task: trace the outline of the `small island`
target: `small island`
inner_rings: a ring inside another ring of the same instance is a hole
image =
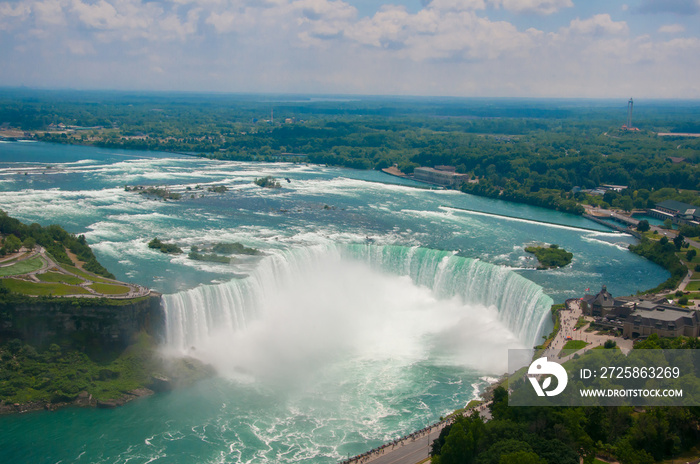
[[[558,245],[553,244],[548,247],[538,246],[530,246],[525,248],[526,252],[535,254],[536,257],[539,263],[538,269],[553,269],[563,267],[571,263],[573,256],[573,254],[559,247]]]
[[[149,197],[155,197],[160,198],[164,200],[178,200],[182,198],[181,194],[172,192],[166,188],[162,188],[150,186],[141,186],[139,185],[131,187],[125,184],[124,190],[128,192],[137,192],[142,195]]]
[[[274,177],[270,176],[265,176],[267,177],[260,178],[256,178],[254,181],[255,184],[261,187],[266,188],[281,188],[281,184]]]
[[[159,249],[162,253],[171,254],[178,254],[183,253],[183,250],[175,244],[167,244],[162,242],[156,237],[148,243],[148,247],[154,249]]]
[[[262,254],[259,250],[245,246],[240,243],[237,242],[233,243],[216,243],[210,248],[202,248],[192,245],[188,257],[193,260],[227,264],[233,262],[234,258],[225,255],[230,255],[234,254],[241,255],[249,255],[253,256]]]
[[[215,253],[200,253],[197,246],[193,245],[188,255],[189,259],[200,261],[227,264],[231,263],[231,258],[229,257],[219,255]]]

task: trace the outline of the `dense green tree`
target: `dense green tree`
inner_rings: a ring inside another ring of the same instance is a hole
[[[22,244],[21,240],[13,234],[11,234],[5,237],[4,237],[2,249],[2,254],[15,253],[21,248]]]
[[[683,246],[684,246],[685,242],[685,238],[682,234],[678,234],[675,238],[674,236],[673,242],[675,246],[677,251],[680,251]]]
[[[546,460],[539,457],[534,452],[522,451],[516,452],[502,455],[500,459],[498,464],[547,464]]]
[[[36,245],[36,240],[34,237],[28,236],[22,242],[22,246],[29,250],[33,249]]]

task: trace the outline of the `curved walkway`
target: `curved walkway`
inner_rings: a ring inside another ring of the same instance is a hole
[[[42,274],[53,269],[58,273],[77,278],[83,281],[79,284],[72,284],[62,283],[67,286],[80,287],[89,293],[80,293],[63,295],[63,297],[78,298],[98,298],[121,299],[131,299],[146,296],[150,294],[151,290],[140,285],[122,282],[117,280],[99,276],[95,276],[95,281],[89,277],[93,274],[82,269],[84,275],[78,274],[67,270],[53,260],[43,247],[37,245],[32,253],[30,253],[11,263],[1,266],[10,266],[20,262],[28,260],[38,256],[42,259],[43,263],[42,267],[36,270],[17,276],[6,276],[2,278],[15,277],[20,277],[24,280],[36,283],[42,283],[36,274]],[[90,286],[94,284],[100,284],[120,286],[128,289],[127,293],[115,294],[110,294],[99,292]]]
[[[580,300],[572,299],[566,301],[566,309],[560,310],[560,329],[544,354],[548,359],[560,363],[566,362],[576,354],[580,354],[591,349],[604,345],[607,340],[614,340],[623,353],[629,352],[633,346],[633,340],[605,335],[600,335],[585,332],[585,329],[589,327],[590,322],[578,329],[574,329],[580,317],[583,317]],[[567,337],[571,337],[571,340],[581,340],[590,343],[583,348],[573,353],[566,356],[559,356],[567,341]]]

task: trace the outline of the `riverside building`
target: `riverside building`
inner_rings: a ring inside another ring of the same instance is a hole
[[[597,295],[586,295],[581,299],[581,304],[584,315],[596,317],[598,323],[622,329],[622,335],[631,338],[645,337],[655,333],[661,337],[676,337],[680,336],[693,337],[700,337],[700,319],[698,311],[681,307],[671,303],[663,296],[638,296],[614,298],[607,290],[605,285]]]

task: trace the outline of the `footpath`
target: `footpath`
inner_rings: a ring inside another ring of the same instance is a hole
[[[75,298],[93,298],[132,299],[148,295],[152,292],[148,288],[135,284],[122,282],[117,280],[95,275],[81,268],[79,262],[74,262],[80,273],[68,270],[55,261],[43,247],[37,245],[32,250],[22,249],[17,253],[0,261],[0,268],[10,268],[38,257],[41,261],[41,267],[31,270],[23,270],[16,273],[11,272],[0,278],[12,278],[17,280],[39,284],[45,283],[39,276],[48,273],[55,273],[66,277],[66,281],[70,278],[79,283],[68,283],[60,281],[58,282],[67,289],[72,288],[78,290],[74,295],[69,292],[60,296]],[[119,289],[123,287],[124,291],[108,293],[99,290],[99,285],[109,288]]]
[[[429,458],[432,442],[439,437],[440,432],[454,421],[454,416],[448,418],[403,437],[399,438],[367,452],[341,462],[340,464],[362,464],[370,462],[377,464],[415,464],[424,462]],[[491,401],[463,411],[462,415],[468,416],[477,411],[486,421],[491,418],[489,407]]]

